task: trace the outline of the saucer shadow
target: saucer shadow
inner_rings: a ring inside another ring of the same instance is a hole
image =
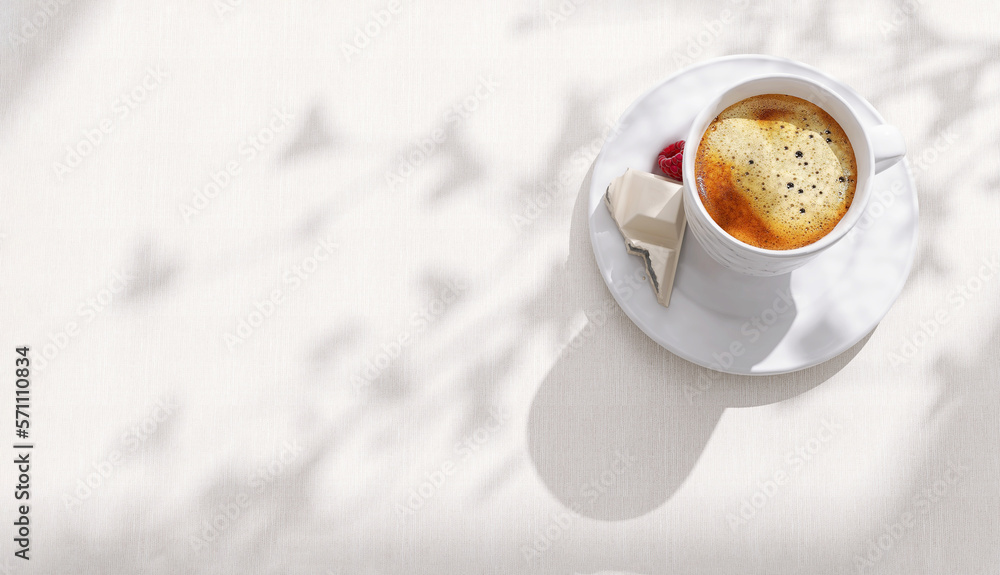
[[[736,319],[731,325],[719,325],[710,332],[700,330],[701,337],[712,338],[703,344],[709,349],[718,350],[713,356],[716,366],[729,371],[748,371],[768,357],[784,338],[797,315],[796,305],[791,296],[791,274],[765,277],[754,277],[730,270],[716,263],[688,229],[685,233],[682,258],[684,265],[679,266],[675,283],[675,293],[683,294],[684,300],[703,309],[711,310],[713,317],[723,316]],[[756,322],[748,325],[753,342],[739,330],[751,320]],[[762,310],[758,317],[750,318],[745,315],[747,309]],[[739,344],[739,348],[731,350],[735,342]],[[778,294],[786,295],[783,300]]]
[[[552,495],[571,510],[583,516],[606,521],[629,520],[646,514],[665,504],[687,479],[726,408],[764,405],[788,399],[808,391],[836,374],[862,349],[871,334],[843,354],[823,364],[790,374],[774,376],[730,375],[700,367],[665,350],[645,335],[619,308],[601,278],[590,244],[587,213],[592,166],[578,195],[572,218],[569,255],[561,277],[549,285],[567,298],[564,310],[582,310],[589,320],[578,336],[565,348],[541,384],[531,406],[527,426],[528,450],[538,475]],[[704,302],[721,293],[718,282],[729,280],[749,283],[762,281],[709,266],[698,266],[685,281]],[[754,347],[761,359],[781,341],[791,320],[776,323]],[[764,279],[765,289],[750,290],[773,297],[775,290],[788,285],[788,276]],[[708,257],[693,238],[688,238],[685,257]]]

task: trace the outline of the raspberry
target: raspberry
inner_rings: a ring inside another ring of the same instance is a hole
[[[683,148],[685,143],[682,139],[665,147],[660,153],[658,157],[658,165],[665,175],[679,182],[683,182],[682,175]]]

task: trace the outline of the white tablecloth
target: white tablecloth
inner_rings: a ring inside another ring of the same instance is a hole
[[[2,465],[0,573],[570,574],[575,573],[1000,573],[1000,398],[998,394],[999,266],[1000,9],[989,1],[691,2],[549,0],[482,3],[395,0],[333,3],[264,0],[158,1],[39,0],[3,3],[0,60],[0,263],[0,359],[7,368],[0,430],[13,428],[15,347],[31,345],[30,562],[15,557],[15,465]],[[584,218],[589,169],[616,118],[637,95],[689,64],[737,52],[773,54],[809,63],[852,85],[906,135],[921,208],[919,251],[909,284],[872,335],[828,364],[790,375],[760,378],[721,376],[695,397],[685,391],[706,372],[649,341],[617,308],[597,272]]]

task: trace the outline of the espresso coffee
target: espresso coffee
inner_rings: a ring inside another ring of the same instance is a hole
[[[833,230],[850,207],[857,184],[856,158],[850,142],[841,126],[821,108],[803,99],[782,94],[767,94],[744,99],[727,108],[712,121],[700,142],[695,163],[697,190],[710,216],[730,235],[749,245],[772,250],[789,250],[809,245]]]

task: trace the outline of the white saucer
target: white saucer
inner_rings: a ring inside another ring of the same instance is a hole
[[[686,232],[669,309],[659,305],[645,276],[640,258],[628,254],[622,237],[601,199],[611,180],[631,168],[659,174],[655,161],[661,148],[684,137],[696,113],[717,94],[745,78],[766,73],[794,73],[813,79],[841,95],[855,110],[863,122],[874,125],[885,123],[877,111],[851,88],[813,68],[794,61],[759,55],[743,55],[716,59],[681,71],[635,101],[620,119],[620,130],[606,142],[594,166],[588,209],[591,237],[598,266],[618,304],[639,328],[660,345],[684,359],[715,370],[738,374],[763,375],[787,373],[817,365],[846,351],[876,327],[901,292],[912,266],[917,243],[918,206],[915,186],[903,161],[874,177],[871,201],[861,222],[843,240],[800,269],[786,275],[770,278],[751,277],[727,270],[710,258],[691,234]]]

